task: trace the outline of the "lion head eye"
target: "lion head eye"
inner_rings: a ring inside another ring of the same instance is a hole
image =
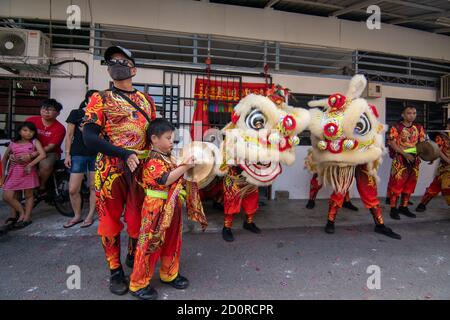
[[[263,129],[266,123],[266,118],[264,114],[261,111],[257,110],[253,110],[246,118],[245,120],[247,127],[252,129],[257,130]]]
[[[365,113],[363,113],[360,117],[355,127],[354,132],[359,135],[362,136],[363,136],[367,134],[371,131],[372,127],[371,123]]]

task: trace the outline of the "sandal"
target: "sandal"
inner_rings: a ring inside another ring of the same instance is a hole
[[[10,228],[16,224],[18,220],[18,218],[17,218],[10,217],[6,219],[4,223],[4,227],[9,228]]]
[[[84,223],[79,227],[82,228],[87,228],[91,226],[94,222],[96,220],[93,220],[89,223]]]
[[[81,219],[75,222],[71,222],[68,224],[63,225],[63,228],[70,228],[78,224],[83,222],[85,220]]]
[[[12,228],[13,230],[17,230],[22,229],[30,225],[31,223],[32,225],[32,221],[30,220],[28,221],[21,221],[16,223]]]

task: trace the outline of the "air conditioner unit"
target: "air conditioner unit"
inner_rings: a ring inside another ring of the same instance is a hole
[[[450,100],[450,74],[445,75],[441,76],[440,95],[440,100],[442,101],[446,101]]]
[[[49,62],[51,46],[50,48],[50,39],[40,31],[15,28],[10,28],[0,27],[0,61],[1,63],[13,66],[34,65],[47,65]]]
[[[363,95],[364,95],[365,98],[378,98],[382,96],[382,85],[380,84],[373,83],[369,82],[367,85]]]

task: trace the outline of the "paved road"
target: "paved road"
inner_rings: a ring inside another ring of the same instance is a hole
[[[243,230],[235,231],[236,242],[226,244],[217,233],[185,233],[181,263],[182,273],[190,279],[192,285],[186,290],[178,291],[160,284],[157,274],[153,282],[162,299],[450,299],[450,220],[422,221],[417,218],[417,222],[395,223],[395,231],[404,236],[401,241],[388,238],[373,232],[370,224],[343,226],[338,226],[334,235],[325,234],[322,227],[298,227],[283,229],[265,229],[261,235],[255,235]],[[99,241],[94,229],[88,231],[67,233],[62,232],[27,232],[23,229],[0,237],[0,299],[134,299],[130,296],[116,297],[108,292],[108,275]],[[381,271],[381,289],[368,290],[366,268],[371,265],[378,265]],[[69,276],[66,272],[69,265],[78,265],[81,271],[81,289],[68,290],[66,281]]]

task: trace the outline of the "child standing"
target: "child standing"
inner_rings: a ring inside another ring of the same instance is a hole
[[[32,123],[28,122],[24,122],[18,126],[15,137],[8,147],[2,160],[3,173],[0,181],[0,185],[3,185],[3,199],[12,209],[13,215],[7,219],[6,224],[11,223],[14,229],[24,228],[32,223],[31,218],[31,213],[34,201],[33,190],[40,185],[36,166],[46,155],[41,143],[35,138],[37,134],[36,126]],[[16,191],[23,191],[25,196],[25,209],[15,197]],[[7,163],[10,158],[8,175],[6,177],[6,171]],[[36,158],[32,159],[35,154],[38,154]],[[15,216],[17,211],[20,217]]]
[[[181,215],[183,202],[186,201],[188,215],[190,219],[201,223],[204,229],[207,224],[199,194],[197,184],[186,181],[182,177],[186,171],[193,167],[193,157],[186,159],[177,167],[174,159],[171,155],[174,137],[174,127],[165,119],[156,119],[149,125],[149,134],[151,138],[152,148],[144,165],[142,179],[146,193],[141,215],[141,225],[139,239],[136,248],[133,273],[131,274],[129,287],[131,294],[140,299],[153,300],[157,298],[157,291],[149,285],[153,275],[155,266],[159,258],[161,258],[160,281],[177,289],[184,289],[188,287],[190,281],[179,274],[179,261],[181,245],[182,220]]]

